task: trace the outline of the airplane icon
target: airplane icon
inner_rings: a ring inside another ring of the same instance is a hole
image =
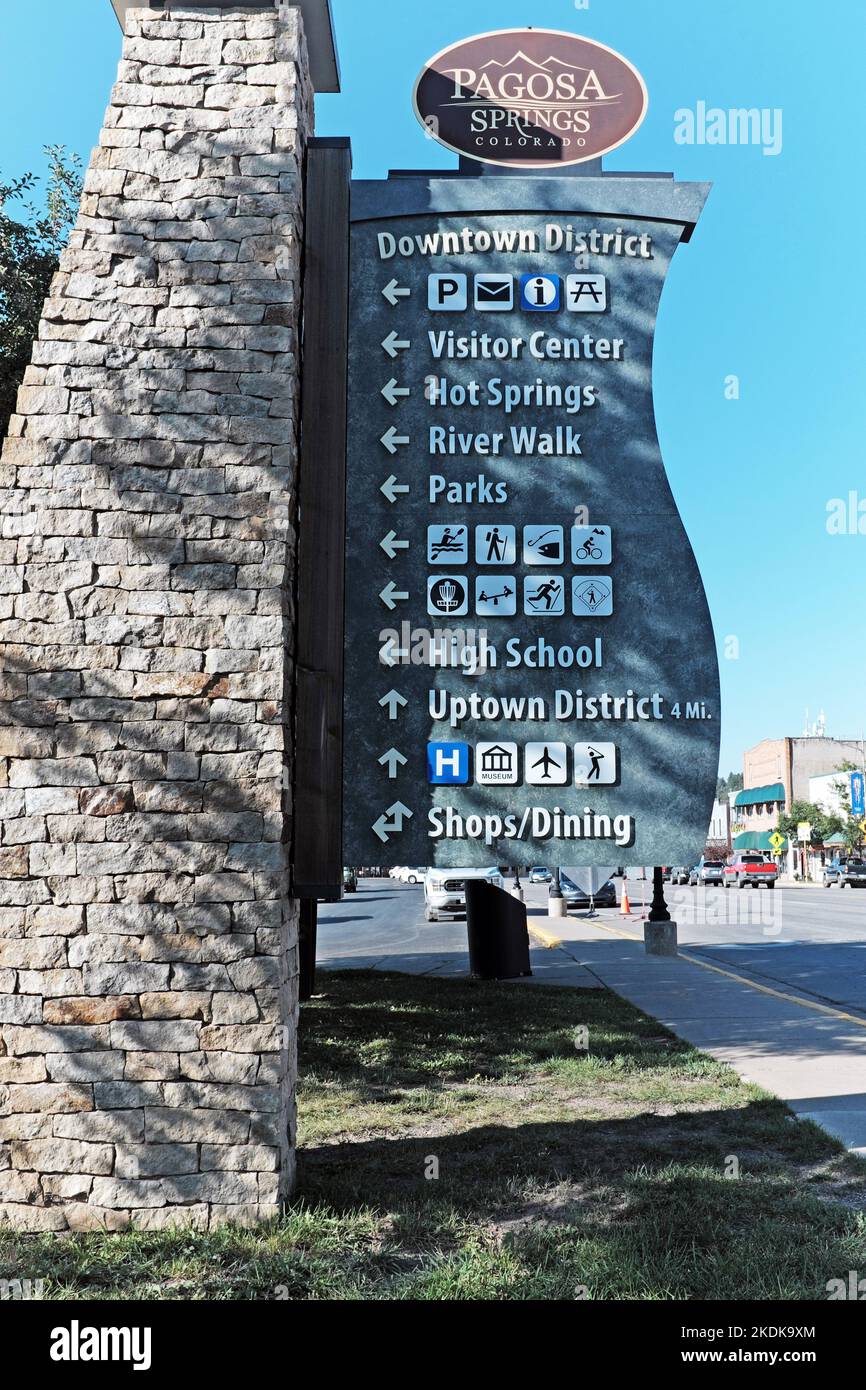
[[[542,785],[564,785],[567,780],[567,752],[565,743],[543,743],[538,742],[527,744],[525,750],[525,780],[527,784]]]
[[[549,780],[551,775],[549,770],[551,767],[559,771],[562,767],[551,756],[548,749],[546,747],[543,756],[543,757],[533,764],[533,769],[540,767],[543,769],[542,774],[542,779]]]

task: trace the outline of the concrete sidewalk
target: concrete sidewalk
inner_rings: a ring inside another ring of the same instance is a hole
[[[561,983],[579,985],[587,973],[657,1019],[681,1037],[729,1065],[741,1076],[786,1100],[797,1113],[815,1121],[854,1151],[866,1157],[866,1021],[837,1008],[799,1001],[794,994],[737,978],[737,973],[699,961],[687,946],[678,958],[648,957],[643,946],[643,924],[639,918],[624,918],[616,924],[575,916],[555,921],[530,908],[529,925],[561,940],[548,954],[573,962],[574,978],[562,966],[556,971]]]
[[[537,891],[527,904],[532,943],[531,956],[532,977],[518,983],[563,985],[584,988],[609,987],[691,1043],[731,1066],[739,1075],[787,1101],[798,1114],[811,1118],[857,1153],[866,1156],[866,1014],[800,997],[792,984],[749,976],[746,967],[717,956],[715,964],[699,957],[707,947],[684,945],[678,958],[647,957],[643,943],[643,924],[639,916],[621,917],[609,912],[590,920],[581,914],[553,920],[547,914],[544,889]],[[320,908],[318,962],[328,968],[367,968],[446,977],[469,974],[465,921],[424,923],[420,898],[394,884],[372,883],[353,900]]]

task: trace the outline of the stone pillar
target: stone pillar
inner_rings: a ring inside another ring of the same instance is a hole
[[[288,696],[291,691],[303,144],[313,120],[305,41],[298,9],[198,9],[132,10],[118,78],[87,178],[78,222],[52,288],[1,462],[6,499],[0,543],[0,814],[0,1217],[28,1230],[155,1228],[177,1221],[203,1226],[275,1215],[293,1181],[297,913],[288,895]]]

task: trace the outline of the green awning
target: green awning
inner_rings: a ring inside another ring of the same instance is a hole
[[[737,793],[734,804],[737,807],[762,803],[785,803],[785,794],[783,784],[775,783],[760,787],[743,790]]]
[[[825,846],[838,846],[845,845],[847,842],[844,835],[840,832],[836,832],[824,841]]]
[[[771,854],[782,853],[788,849],[788,841],[786,836],[783,846],[777,852],[770,842],[770,835],[776,832],[767,830],[763,832],[751,831],[741,833],[733,838],[733,849],[740,851],[759,851]]]

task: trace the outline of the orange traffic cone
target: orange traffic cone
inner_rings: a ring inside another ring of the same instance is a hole
[[[630,906],[626,882],[624,881],[621,899],[620,914],[623,915],[630,915]]]

